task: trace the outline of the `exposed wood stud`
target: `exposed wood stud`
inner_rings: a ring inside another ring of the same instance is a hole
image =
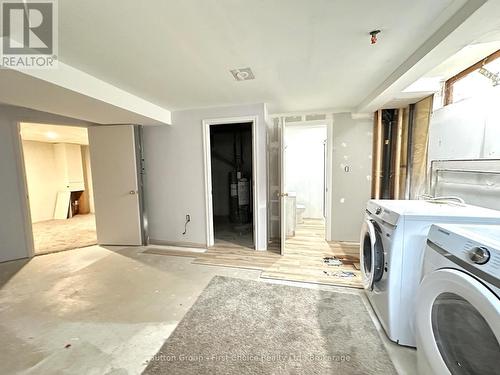
[[[444,95],[444,105],[448,105],[453,103],[453,86],[456,82],[470,74],[485,65],[499,58],[500,58],[500,50],[498,50],[493,53],[486,57],[487,58],[482,59],[471,66],[450,78],[445,82]]]
[[[372,193],[371,195],[374,200],[380,198],[380,189],[381,169],[382,155],[383,143],[382,120],[382,109],[375,112],[374,118],[373,139],[372,164]]]

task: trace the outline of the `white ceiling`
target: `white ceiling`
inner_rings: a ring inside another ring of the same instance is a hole
[[[403,64],[398,73],[393,75],[359,106],[365,110],[374,110],[380,108],[396,108],[406,106],[434,93],[439,82],[451,77],[500,48],[500,0],[477,1],[468,1],[464,8],[453,17],[445,26],[450,28],[445,33],[441,33],[443,28],[428,41],[435,40],[423,54],[411,64]],[[463,18],[463,11],[466,7],[471,10],[467,16]],[[426,85],[429,90],[424,90]]]
[[[434,34],[467,1],[463,0],[386,0],[376,2],[372,0],[254,0],[250,1],[220,0],[151,0],[147,2],[132,0],[109,1],[95,0],[59,0],[59,53],[61,61],[169,110],[260,102],[268,103],[270,112],[302,111],[320,109],[354,109],[408,58],[420,45]],[[251,66],[256,80],[236,82],[228,70]],[[378,45],[370,45],[368,31],[381,28]]]
[[[446,80],[485,58],[487,56],[500,49],[500,32],[497,41],[493,41],[481,43],[476,43],[466,46],[454,55],[429,72],[425,77],[440,77]]]
[[[53,143],[70,143],[84,145],[88,145],[88,137],[87,128],[83,127],[79,127],[54,125],[27,123],[21,123],[21,138],[24,140]]]

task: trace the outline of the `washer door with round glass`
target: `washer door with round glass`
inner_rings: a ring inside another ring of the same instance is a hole
[[[424,357],[428,365],[434,374],[444,375],[448,374],[457,375],[490,375],[499,374],[500,368],[500,298],[481,282],[465,272],[452,269],[441,269],[430,274],[425,277],[419,289],[417,300],[417,328],[420,346],[416,349],[423,351]]]
[[[360,262],[364,288],[369,290],[373,289],[373,285],[381,279],[383,274],[384,258],[384,252],[380,233],[380,229],[375,221],[368,219],[363,223],[360,239]]]

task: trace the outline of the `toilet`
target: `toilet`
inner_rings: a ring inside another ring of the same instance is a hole
[[[301,224],[304,223],[303,215],[305,211],[306,207],[305,205],[301,204],[296,204],[296,222],[297,224]]]

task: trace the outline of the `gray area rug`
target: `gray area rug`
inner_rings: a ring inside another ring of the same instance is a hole
[[[214,277],[203,292],[156,355],[150,361],[143,374],[286,374],[397,374],[360,296],[223,277]]]

